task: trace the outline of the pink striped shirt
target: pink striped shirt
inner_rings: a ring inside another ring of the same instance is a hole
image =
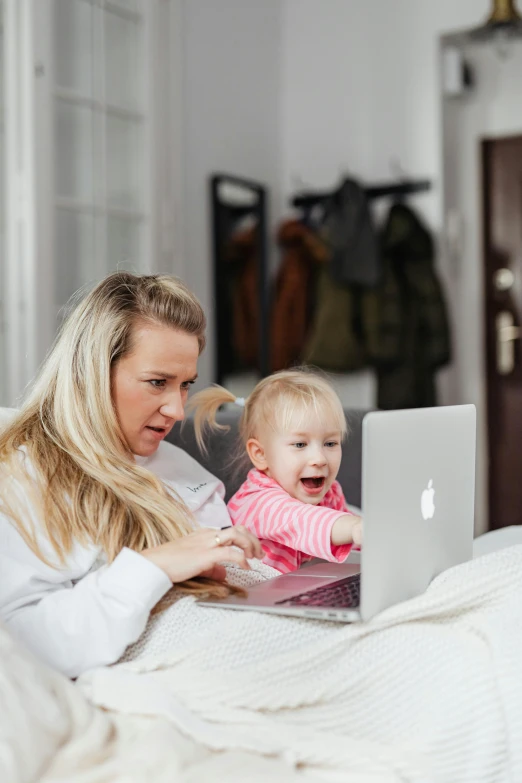
[[[292,497],[273,479],[254,468],[248,474],[247,479],[228,503],[228,508],[233,525],[245,526],[261,540],[265,554],[263,562],[284,573],[295,570],[302,564],[314,557],[336,562],[345,560],[351,549],[351,544],[336,546],[331,544],[331,531],[336,519],[345,514],[350,514],[340,485],[336,480],[318,505],[305,503]]]

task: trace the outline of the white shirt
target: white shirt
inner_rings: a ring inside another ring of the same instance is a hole
[[[63,564],[59,563],[42,531],[41,547],[45,554],[58,564],[54,567],[47,565],[35,555],[7,517],[0,512],[0,617],[14,635],[41,659],[70,677],[75,677],[87,669],[115,662],[129,645],[142,634],[153,606],[171,588],[171,582],[164,572],[150,561],[132,550],[124,548],[109,566],[99,547],[75,545]],[[224,499],[224,485],[182,450],[163,441],[154,455],[147,458],[137,457],[136,461],[154,473],[186,502],[200,525],[219,528],[231,525]],[[32,520],[38,531],[38,520],[35,513],[31,512]]]

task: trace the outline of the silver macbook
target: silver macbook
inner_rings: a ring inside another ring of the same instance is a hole
[[[435,576],[450,567],[471,559],[474,521],[476,414],[474,405],[453,406],[368,413],[363,421],[362,507],[363,511],[363,543],[360,562],[328,563],[308,564],[297,570],[249,588],[247,597],[231,597],[218,601],[202,601],[201,606],[265,612],[343,622],[366,620],[392,605],[421,594]]]

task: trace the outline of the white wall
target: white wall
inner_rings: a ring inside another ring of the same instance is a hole
[[[490,0],[322,0],[285,0],[282,90],[282,135],[285,194],[290,193],[303,184],[310,187],[332,187],[345,171],[370,182],[394,177],[389,161],[398,160],[408,175],[433,179],[434,190],[413,200],[437,235],[442,231],[444,220],[442,185],[442,103],[439,86],[439,41],[441,34],[478,25],[488,17]],[[467,169],[461,173],[459,197],[468,201],[467,230],[471,238],[459,268],[459,281],[452,261],[440,253],[439,266],[450,300],[456,361],[438,376],[442,403],[475,401],[479,409],[479,442],[477,480],[477,533],[486,527],[485,492],[487,468],[481,334],[481,263],[477,199],[469,199],[469,193],[478,193],[477,159],[471,166],[472,146],[464,153]],[[503,109],[494,101],[488,114],[484,104],[494,96],[495,89],[490,82],[476,99],[477,105],[467,111],[468,135],[474,122],[477,133],[522,126],[517,70],[513,65],[513,86],[500,97]],[[343,381],[343,400],[372,405],[374,400],[370,373]],[[459,151],[448,149],[447,154],[459,162]],[[464,145],[462,130],[458,144]]]
[[[442,33],[477,25],[487,17],[490,0],[320,0],[285,0],[282,87],[282,125],[285,192],[291,192],[301,179],[309,186],[332,186],[342,172],[348,171],[370,181],[393,176],[389,163],[394,157],[410,175],[440,179],[440,105],[438,83],[438,40]],[[419,197],[419,205],[437,229],[441,224],[440,189],[436,188],[430,196]]]
[[[210,271],[210,223],[208,189],[208,176],[214,172],[221,171],[266,182],[270,190],[270,206],[272,218],[279,212],[278,197],[281,192],[280,121],[280,88],[282,33],[282,2],[276,0],[184,0],[182,8],[183,50],[183,147],[185,178],[183,211],[185,268],[178,271],[200,298],[212,324],[212,281]],[[199,372],[202,386],[212,380],[213,328],[208,331],[208,346],[200,362]]]

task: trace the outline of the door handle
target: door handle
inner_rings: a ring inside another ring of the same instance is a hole
[[[514,341],[521,338],[521,331],[520,327],[514,325],[514,321],[513,314],[508,311],[502,311],[497,314],[495,321],[496,335],[496,348],[497,370],[500,375],[508,375],[513,371],[515,364],[515,354]]]
[[[507,291],[511,289],[514,283],[515,278],[514,274],[511,269],[507,268],[501,268],[496,270],[493,276],[493,282],[494,286],[497,291],[502,292]]]

